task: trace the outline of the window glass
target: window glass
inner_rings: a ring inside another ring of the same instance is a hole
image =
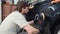
[[[18,0],[14,0],[14,4],[17,4]]]

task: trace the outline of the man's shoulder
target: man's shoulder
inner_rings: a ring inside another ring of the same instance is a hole
[[[19,11],[14,11],[10,14],[19,14]]]
[[[17,11],[15,11],[10,14],[11,15],[16,15],[21,14]]]
[[[14,16],[18,16],[16,17],[20,16],[24,16],[18,11],[15,11],[10,14],[12,16],[13,15]]]

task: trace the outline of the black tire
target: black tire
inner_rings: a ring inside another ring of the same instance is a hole
[[[59,31],[59,34],[60,34],[60,25],[58,25],[55,30],[54,34],[58,34]]]

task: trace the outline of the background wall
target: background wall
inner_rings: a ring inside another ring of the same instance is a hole
[[[0,1],[0,24],[1,22],[1,18],[2,20],[1,13],[1,0]]]

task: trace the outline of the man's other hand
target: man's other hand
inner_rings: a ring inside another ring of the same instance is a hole
[[[60,0],[55,0],[50,2],[52,3],[50,4],[54,4],[60,2]]]

